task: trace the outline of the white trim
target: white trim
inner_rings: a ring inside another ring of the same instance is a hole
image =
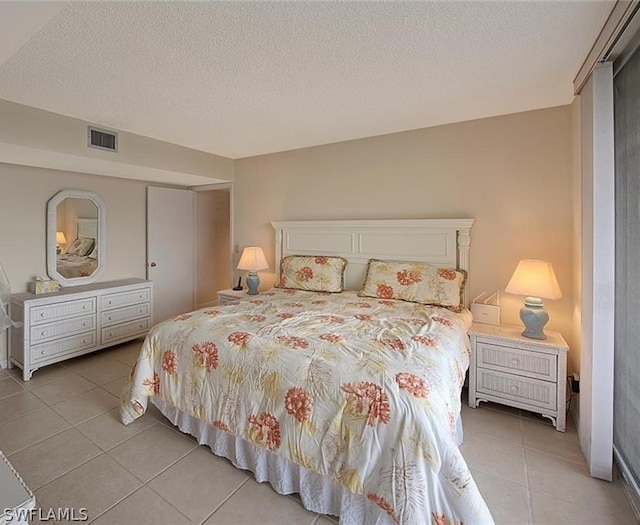
[[[47,241],[46,245],[47,263],[47,271],[50,278],[58,280],[62,286],[74,286],[92,283],[96,281],[106,268],[107,260],[106,225],[106,206],[100,197],[96,193],[85,191],[69,189],[59,191],[47,202]],[[96,269],[90,276],[71,278],[67,278],[58,272],[57,267],[56,233],[57,227],[57,206],[67,198],[87,199],[92,201],[97,209],[97,236],[98,256]]]
[[[629,501],[635,516],[639,523],[640,521],[640,487],[635,479],[628,466],[614,445],[614,458],[617,466],[620,470],[620,476],[622,480],[621,485],[625,494]]]
[[[616,47],[637,9],[640,3],[640,0],[618,0],[612,10],[601,31],[585,59],[574,80],[574,94],[579,94],[583,88],[598,63],[604,60],[611,58],[610,55],[616,51]]]
[[[614,188],[615,176],[614,157],[613,84],[612,64],[610,62],[596,66],[586,85],[581,97],[582,183],[582,261],[581,275],[582,287],[582,316],[580,374],[581,378],[579,438],[591,476],[612,480],[613,458],[613,419],[615,268],[615,199]]]

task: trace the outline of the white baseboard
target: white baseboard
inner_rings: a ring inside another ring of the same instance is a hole
[[[619,469],[621,481],[621,485],[631,505],[633,511],[638,522],[640,522],[640,487],[631,472],[626,463],[614,445],[614,458],[615,464]]]
[[[0,360],[0,369],[5,369],[9,367],[9,361],[7,360]]]

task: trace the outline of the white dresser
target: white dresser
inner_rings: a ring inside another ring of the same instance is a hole
[[[145,334],[152,325],[152,282],[141,279],[126,279],[72,287],[66,287],[55,293],[44,294],[20,293],[11,295],[11,315],[13,320],[23,323],[23,327],[10,329],[10,363],[19,366],[23,371],[23,378],[26,382],[38,368],[136,338]]]
[[[521,336],[523,327],[474,323],[468,333],[471,339],[472,353],[469,371],[469,407],[476,408],[482,400],[499,403],[538,413],[550,419],[558,431],[564,431],[566,422],[567,357],[568,347],[560,333],[546,330],[547,339],[541,341]]]

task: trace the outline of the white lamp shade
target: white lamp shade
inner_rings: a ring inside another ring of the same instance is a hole
[[[246,270],[250,272],[255,272],[266,269],[269,267],[267,263],[262,249],[258,247],[246,247],[243,251],[242,255],[238,264],[237,269],[242,270]]]
[[[563,296],[561,290],[551,263],[545,260],[523,259],[519,263],[504,292],[512,294],[531,296],[546,299],[559,299]]]
[[[57,231],[56,234],[56,244],[67,244],[66,236],[65,236],[64,232],[60,231]]]

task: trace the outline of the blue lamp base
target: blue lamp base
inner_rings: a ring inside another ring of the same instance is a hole
[[[248,287],[247,295],[258,295],[258,287],[260,282],[257,273],[250,272],[246,279],[246,283]]]
[[[526,329],[522,332],[523,336],[528,338],[542,340],[546,339],[543,329],[549,320],[549,316],[547,312],[544,308],[543,302],[540,298],[532,297],[527,297],[520,311],[520,317]]]

